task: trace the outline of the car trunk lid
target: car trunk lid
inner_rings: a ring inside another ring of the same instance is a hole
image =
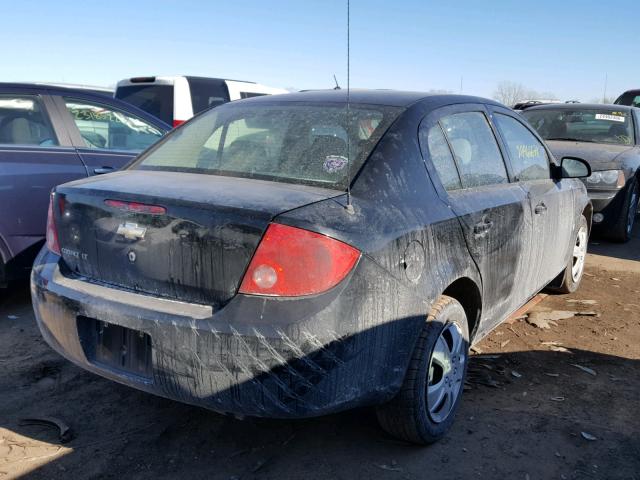
[[[69,183],[56,189],[62,198],[63,212],[57,223],[62,256],[67,268],[76,274],[99,282],[154,295],[216,306],[223,305],[235,294],[251,257],[270,221],[280,213],[341,194],[336,190],[258,180],[187,173],[131,170]]]

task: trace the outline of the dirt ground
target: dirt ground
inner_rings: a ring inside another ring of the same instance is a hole
[[[32,313],[27,285],[15,286],[0,299],[0,480],[12,478],[46,479],[55,478],[326,479],[379,478],[383,479],[466,478],[551,479],[640,479],[640,233],[628,245],[591,244],[586,275],[581,289],[572,296],[548,296],[536,309],[567,310],[596,313],[600,316],[574,316],[542,330],[522,320],[501,326],[479,345],[471,363],[468,389],[451,435],[434,446],[422,448],[400,443],[382,432],[369,408],[305,421],[237,420],[133,390],[85,372],[59,357],[41,340]],[[62,419],[73,429],[75,436],[69,443],[61,443],[54,428],[20,424],[20,418],[46,416]],[[594,300],[584,304],[570,300]]]

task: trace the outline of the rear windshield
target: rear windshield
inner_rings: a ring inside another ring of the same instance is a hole
[[[349,176],[357,172],[386,130],[403,109],[376,105],[351,105],[349,128],[344,104],[255,103],[233,102],[207,112],[171,133],[156,147],[140,158],[131,168],[170,171],[181,171],[315,185],[340,189],[346,188]]]
[[[227,86],[225,81],[221,79],[217,79],[196,77],[186,77],[188,82],[190,91],[193,111],[194,115],[199,113],[207,109],[220,105],[229,101],[229,95]]]
[[[640,106],[640,90],[630,91],[626,92],[619,97],[615,102],[617,104],[638,107]]]
[[[613,109],[554,109],[526,110],[522,114],[545,140],[562,140],[627,145],[631,145],[635,143],[633,122],[629,111],[621,111]]]
[[[173,85],[132,85],[128,86],[117,87],[115,97],[127,102],[153,115],[171,126],[173,122],[174,91]]]

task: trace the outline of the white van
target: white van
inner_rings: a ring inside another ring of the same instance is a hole
[[[231,101],[255,96],[288,93],[287,90],[269,87],[252,82],[203,77],[185,76],[153,76],[151,77],[136,77],[122,80],[118,82],[114,96],[119,99],[128,102],[157,117],[174,127],[184,122],[203,110]]]

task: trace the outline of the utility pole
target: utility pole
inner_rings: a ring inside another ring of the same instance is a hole
[[[604,89],[603,96],[603,100],[602,104],[607,103],[606,95],[607,91],[608,75],[608,73],[605,73]]]

